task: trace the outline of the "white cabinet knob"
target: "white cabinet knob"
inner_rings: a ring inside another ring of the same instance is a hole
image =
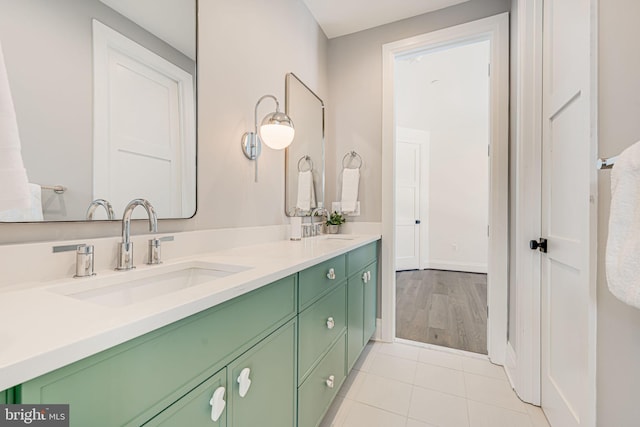
[[[368,282],[367,276],[367,272],[364,272],[362,278],[363,282],[366,283]]]
[[[326,383],[327,387],[332,388],[330,389],[334,388],[334,383],[335,379],[334,375],[331,375],[326,381]]]
[[[335,280],[336,278],[336,276],[334,268],[330,268],[328,273],[327,274],[327,278],[331,280]]]
[[[249,379],[250,369],[251,368],[244,368],[240,373],[239,377],[238,377],[237,381],[239,385],[239,393],[240,397],[245,397],[251,385],[251,379]]]
[[[335,326],[335,322],[333,317],[329,317],[327,320],[326,324],[328,329],[332,330]]]
[[[371,271],[367,271],[367,281],[368,283],[371,279]]]
[[[210,400],[211,410],[211,418],[213,422],[217,422],[224,410],[226,405],[224,398],[225,388],[223,387],[218,387],[214,392]]]

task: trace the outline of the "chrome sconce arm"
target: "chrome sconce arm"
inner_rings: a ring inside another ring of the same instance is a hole
[[[271,95],[263,95],[257,102],[254,109],[254,132],[247,132],[242,136],[241,145],[244,155],[250,160],[255,161],[255,182],[258,182],[258,164],[257,160],[261,153],[262,147],[262,141],[271,148],[276,150],[283,149],[290,145],[295,135],[295,131],[293,122],[290,117],[280,111],[279,106],[279,102],[275,96]],[[261,123],[260,128],[258,128],[258,108],[261,102],[268,98],[273,99],[276,105],[275,112],[270,113],[265,116]]]

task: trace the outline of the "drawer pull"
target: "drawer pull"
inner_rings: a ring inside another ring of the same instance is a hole
[[[326,381],[327,388],[328,387],[332,389],[334,388],[334,383],[335,379],[334,375],[331,375]]]
[[[327,274],[327,278],[330,280],[335,280],[336,278],[336,276],[334,268],[330,268]]]
[[[327,328],[331,330],[332,329],[335,327],[335,321],[333,317],[329,317],[326,322]]]
[[[371,279],[371,271],[367,271],[367,281],[368,283]]]
[[[213,422],[217,422],[224,410],[226,405],[224,398],[225,388],[223,387],[218,387],[214,392],[210,400],[211,410],[211,418]]]
[[[368,279],[367,272],[364,272],[362,278],[363,282],[366,283],[368,282]]]
[[[245,397],[251,385],[251,379],[249,379],[250,372],[250,368],[244,368],[240,373],[239,377],[238,377],[237,381],[239,385],[239,393],[240,397]]]

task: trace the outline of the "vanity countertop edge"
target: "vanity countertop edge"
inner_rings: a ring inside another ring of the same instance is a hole
[[[69,279],[35,283],[11,290],[0,292],[0,311],[4,320],[0,325],[0,391],[7,389],[185,318],[327,260],[379,240],[380,234],[359,234],[341,238],[329,238],[325,235],[296,241],[284,240],[223,250],[166,261],[166,265],[195,261],[213,262],[251,267],[245,271],[207,283],[156,297],[144,302],[120,307],[108,307],[51,292],[51,288],[68,283]],[[98,271],[98,275],[126,275],[127,272]],[[142,270],[155,268],[155,266],[138,266]]]

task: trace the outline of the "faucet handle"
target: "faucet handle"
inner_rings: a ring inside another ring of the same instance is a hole
[[[175,236],[165,236],[157,239],[157,237],[149,240],[148,242],[149,246],[148,251],[148,260],[147,264],[149,265],[162,264],[161,255],[161,243],[164,241],[173,241]]]
[[[77,278],[90,277],[95,275],[94,268],[94,245],[80,244],[76,244],[61,246],[53,246],[53,252],[55,253],[72,251],[76,251],[76,274],[72,277]]]

